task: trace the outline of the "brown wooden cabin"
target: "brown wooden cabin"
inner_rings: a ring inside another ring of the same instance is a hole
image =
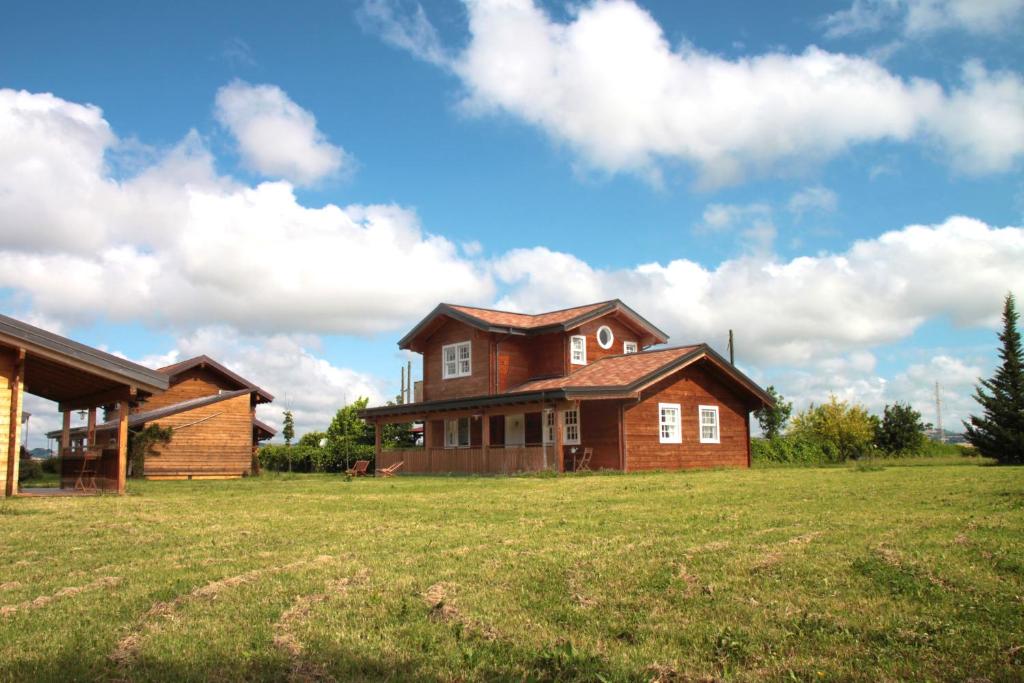
[[[275,430],[255,418],[256,405],[273,401],[272,395],[204,354],[156,371],[168,378],[169,386],[166,391],[152,396],[143,404],[133,407],[127,420],[129,429],[140,430],[150,423],[172,428],[171,443],[155,446],[153,453],[146,456],[143,476],[148,479],[214,479],[235,478],[251,474],[254,454],[259,442],[275,435]],[[96,427],[99,438],[113,438],[114,419]],[[80,428],[71,432],[72,441],[83,438],[84,431]]]
[[[365,409],[360,415],[377,426],[377,467],[404,461],[403,472],[503,473],[546,469],[573,470],[587,451],[591,452],[590,469],[640,470],[703,467],[750,467],[750,412],[771,403],[771,396],[706,344],[662,348],[668,336],[618,299],[563,310],[531,315],[442,303],[400,340],[399,347],[422,354],[423,380],[414,403]],[[382,423],[424,421],[424,449],[384,450],[380,441]]]
[[[63,429],[55,434],[59,438],[62,467],[68,471],[80,471],[85,463],[95,472],[90,481],[99,489],[123,493],[125,489],[127,442],[127,419],[119,419],[111,426],[112,438],[99,439],[96,430],[97,408],[113,404],[120,406],[123,416],[145,398],[169,388],[167,376],[142,366],[9,317],[0,315],[0,473],[4,482],[2,495],[9,496],[18,493],[18,477],[23,398],[25,392],[57,402],[63,414]],[[73,447],[70,438],[71,412],[80,410],[88,411],[88,424],[78,444]],[[61,488],[74,486],[74,480],[63,479]]]

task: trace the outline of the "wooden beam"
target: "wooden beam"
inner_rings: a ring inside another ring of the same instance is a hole
[[[61,446],[60,455],[65,456],[70,446],[70,433],[71,411],[63,411],[62,429],[61,436]]]
[[[380,420],[374,420],[375,440],[375,468],[376,470],[376,465],[380,460],[382,452],[382,428]]]
[[[19,348],[10,386],[11,396],[10,404],[8,444],[6,444],[7,452],[6,480],[4,490],[7,496],[17,495],[19,473],[20,457],[19,448],[22,410],[21,399],[25,360],[26,353],[24,348]]]
[[[563,411],[557,407],[555,409],[555,468],[557,472],[564,472],[564,456],[563,433]]]
[[[76,410],[81,410],[123,401],[135,400],[137,393],[135,386],[123,386],[83,396],[67,402],[63,402],[59,404],[59,410],[63,411]]]
[[[95,446],[96,430],[96,415],[97,417],[96,407],[91,407],[88,409],[87,438],[89,447]]]
[[[126,486],[128,435],[129,402],[126,400],[121,400],[118,406],[118,428],[117,445],[118,449],[117,474],[117,493],[122,496],[125,492]]]
[[[490,416],[485,409],[482,414],[481,437],[482,442],[481,446],[483,454],[484,466],[485,470],[489,472],[488,468],[490,451]]]

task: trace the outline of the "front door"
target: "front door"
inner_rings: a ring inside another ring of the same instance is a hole
[[[525,445],[525,416],[522,414],[505,415],[505,446],[521,446]]]

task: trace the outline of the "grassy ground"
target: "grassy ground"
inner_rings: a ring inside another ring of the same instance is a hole
[[[408,679],[425,680],[682,680],[712,678],[743,680],[1023,679],[1024,657],[1024,468],[945,465],[909,468],[886,463],[884,469],[815,468],[538,478],[407,478],[351,481],[323,475],[281,476],[230,482],[132,482],[128,497],[18,499],[0,504],[0,680]]]

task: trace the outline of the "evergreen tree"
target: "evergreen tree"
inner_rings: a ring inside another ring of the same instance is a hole
[[[983,455],[994,458],[1002,464],[1024,464],[1024,349],[1017,325],[1019,316],[1016,310],[1014,297],[1011,292],[1005,299],[1003,315],[1003,329],[999,336],[1001,346],[999,353],[1001,363],[994,376],[987,380],[982,379],[976,389],[975,398],[984,411],[982,416],[971,415],[969,421],[964,422],[966,439]]]
[[[883,418],[878,424],[875,431],[875,444],[884,451],[891,454],[907,454],[919,452],[925,443],[925,432],[926,427],[921,418],[921,414],[909,405],[898,402],[892,405],[885,405]]]
[[[295,434],[293,416],[291,410],[285,410],[283,414],[283,425],[282,434],[286,445],[290,446],[291,442],[294,438]]]
[[[774,438],[781,433],[790,417],[793,403],[784,401],[784,397],[776,391],[773,386],[769,386],[766,391],[773,399],[774,405],[770,407],[765,407],[754,412],[765,438]]]

